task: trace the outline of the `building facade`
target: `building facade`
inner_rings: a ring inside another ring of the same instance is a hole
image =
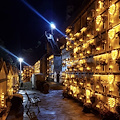
[[[54,55],[52,55],[48,57],[47,60],[47,78],[50,80],[54,80],[54,63],[53,65],[54,61]]]
[[[38,60],[34,65],[34,72],[35,74],[39,74],[40,72],[40,60]]]
[[[64,85],[66,86],[66,90],[67,94],[78,100],[82,102],[86,105],[91,104],[96,109],[100,111],[104,111],[106,109],[114,113],[119,112],[118,107],[119,109],[120,103],[120,48],[120,1],[118,0],[91,0],[88,5],[86,5],[84,9],[80,11],[78,15],[71,24],[67,27],[66,32],[67,37],[66,38],[67,41],[66,46],[66,50],[68,51],[72,50],[73,51],[71,55],[70,54],[70,59],[67,59],[69,65],[68,65],[65,73],[66,79],[65,77]],[[92,100],[94,97],[95,101],[93,102]]]
[[[60,82],[62,83],[64,80],[66,76],[66,72],[68,65],[68,60],[70,59],[70,55],[72,51],[68,51],[66,50],[66,46],[65,45],[61,46],[60,50],[61,49],[62,63],[62,70],[60,76]]]
[[[30,66],[24,66],[23,68],[22,77],[22,81],[25,82],[30,82],[32,75],[34,72],[34,68]]]
[[[3,109],[4,110],[5,107],[6,109],[7,103],[6,101],[9,97],[10,99],[12,95],[18,91],[19,81],[19,76],[18,74],[19,72],[17,68],[12,66],[13,65],[7,64],[7,66],[5,61],[2,60],[4,59],[0,59],[0,111],[1,113]]]
[[[4,62],[0,60],[0,108],[2,108],[6,106],[6,100],[5,96],[7,96],[7,75],[8,73],[7,68],[5,62]]]

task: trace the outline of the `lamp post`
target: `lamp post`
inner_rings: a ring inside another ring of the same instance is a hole
[[[54,23],[52,23],[50,24],[51,28],[51,33],[53,36],[53,29],[56,29],[56,27]]]
[[[52,23],[50,24],[51,30],[50,32],[46,31],[45,32],[45,36],[47,37],[48,41],[49,43],[52,39],[53,43],[56,43],[54,42],[53,29],[57,29],[56,28],[55,24]]]
[[[20,58],[18,59],[20,63],[20,81],[19,81],[21,84],[21,78],[22,66],[23,58]]]
[[[54,53],[56,49],[58,49],[57,43],[55,42],[53,34],[53,30],[57,28],[56,27],[55,24],[51,23],[50,25],[51,29],[50,31],[45,31],[45,36],[46,36],[48,41],[51,45],[53,52]]]

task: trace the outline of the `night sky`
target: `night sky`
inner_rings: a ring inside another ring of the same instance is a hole
[[[25,5],[22,1],[23,0],[0,0],[0,39],[4,41],[4,44],[7,49],[15,54],[15,55],[20,56],[23,50],[23,48],[25,52],[27,49],[32,50],[38,54],[33,53],[35,54],[30,58],[25,58],[25,61],[30,62],[30,64],[34,64],[34,62],[42,56],[45,52],[45,34],[44,36],[45,31],[49,30],[50,28],[49,24],[47,23],[42,19],[38,16]],[[58,29],[64,23],[66,15],[66,2],[61,0],[24,0],[26,1],[32,6],[49,21],[51,22],[51,21],[55,23]],[[33,58],[34,55],[34,60]]]

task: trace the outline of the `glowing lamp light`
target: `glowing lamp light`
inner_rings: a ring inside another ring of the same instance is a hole
[[[69,69],[69,71],[72,71],[72,69]]]
[[[111,65],[108,66],[110,67],[108,68],[113,69],[113,66]]]
[[[80,67],[79,70],[82,71],[83,71],[83,67]]]
[[[52,54],[49,58],[49,60],[53,59],[54,57]]]
[[[71,79],[69,82],[72,83]]]
[[[71,37],[70,40],[75,40],[75,38],[73,37]]]
[[[100,31],[99,27],[98,29],[97,27],[96,31]]]
[[[97,47],[96,50],[99,51],[100,51],[100,47]]]
[[[111,29],[110,31],[109,29],[108,35],[110,39],[113,39],[114,38],[116,33],[115,30],[116,29]]]
[[[78,83],[82,86],[83,86],[83,83],[82,82]]]
[[[86,92],[86,97],[89,98],[90,98],[90,90],[87,89]]]
[[[82,100],[82,97],[79,97],[80,100]]]
[[[19,62],[23,62],[23,58],[18,58]]]
[[[116,8],[115,4],[112,4],[109,8],[109,14],[113,15],[115,12]]]
[[[68,40],[68,37],[65,37],[66,40]]]
[[[59,41],[58,37],[57,40],[58,41]]]
[[[97,13],[99,10],[100,9],[96,9]]]
[[[86,103],[91,103],[90,99],[88,99],[87,98]]]
[[[113,108],[115,105],[115,98],[108,98],[108,102],[110,107]]]
[[[74,97],[77,97],[77,94],[74,94]]]
[[[83,48],[87,47],[86,46],[86,44],[83,44]]]
[[[83,60],[81,60],[79,61],[80,65],[83,64]]]
[[[67,82],[67,80],[66,80],[63,82]]]
[[[89,17],[87,17],[87,20],[91,20],[91,18]]]
[[[114,90],[114,89],[111,85],[109,88],[109,92],[113,92]]]
[[[74,54],[74,58],[77,58],[76,54],[75,56]]]
[[[86,61],[87,60],[83,59],[83,63],[86,63]]]
[[[74,81],[74,84],[77,84],[77,81]]]
[[[73,34],[71,33],[68,35],[73,36]]]
[[[72,84],[71,86],[70,84],[70,90],[74,89],[73,88]]]
[[[87,37],[90,37],[90,34],[87,34]]]
[[[114,80],[114,75],[108,75],[108,80],[109,84],[112,84]]]
[[[67,84],[64,85],[67,87]]]
[[[99,64],[97,67],[96,65],[96,70],[99,70],[101,68]]]
[[[67,41],[67,45],[70,45],[70,43],[71,42]]]
[[[67,28],[66,31],[66,33],[68,33],[72,30],[68,28]]]
[[[84,26],[81,30],[81,32],[85,32],[87,28],[85,27]]]
[[[98,108],[100,108],[100,105],[98,104],[95,106]]]
[[[77,95],[80,91],[78,86],[76,91]]]
[[[73,93],[76,93],[76,87],[73,87]]]
[[[100,24],[100,23],[102,19],[101,15],[98,15],[96,19],[96,23],[99,24]]]
[[[90,54],[90,51],[88,49],[87,54]]]
[[[77,46],[75,49],[74,47],[74,52],[75,54],[78,50]]]
[[[78,32],[73,36],[75,36],[79,37],[80,33]]]
[[[101,1],[98,2],[100,7],[101,9],[103,6],[103,2]]]
[[[92,39],[88,42],[91,44],[94,43],[94,39]]]
[[[81,42],[84,40],[82,39],[78,40]]]
[[[97,91],[99,89],[99,85],[97,85],[96,88]]]
[[[113,60],[115,60],[117,58],[118,54],[118,50],[112,50],[111,55]]]
[[[87,87],[90,87],[90,83],[89,84],[88,82]]]
[[[56,28],[55,24],[51,23],[50,25],[52,29],[56,29]]]
[[[80,56],[83,56],[82,52],[81,54],[80,52]]]
[[[77,42],[74,42],[74,45],[77,45]]]
[[[87,67],[88,72],[91,68],[89,67]]]
[[[74,78],[76,76],[73,74],[72,73],[71,78]]]
[[[1,106],[4,107],[4,93],[2,93],[1,96]]]
[[[87,48],[88,47],[88,43],[84,43],[83,46],[83,48]]]

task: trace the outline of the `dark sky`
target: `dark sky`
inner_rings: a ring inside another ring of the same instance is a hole
[[[25,5],[22,1],[23,0],[0,0],[0,39],[2,39],[7,49],[14,53],[15,55],[19,56],[23,48],[24,49],[30,49],[28,48],[36,49],[36,47],[38,43],[38,41],[41,41],[41,46],[40,44],[39,50],[37,50],[38,55],[36,56],[41,56],[44,48],[45,40],[44,32],[50,29],[50,26],[42,19],[38,16]],[[59,0],[24,0],[26,1],[32,6],[49,21],[51,22],[51,21],[55,23],[58,29],[61,25],[62,25],[65,20],[66,14],[66,5],[65,1]],[[29,60],[25,60],[28,61],[29,63]]]

